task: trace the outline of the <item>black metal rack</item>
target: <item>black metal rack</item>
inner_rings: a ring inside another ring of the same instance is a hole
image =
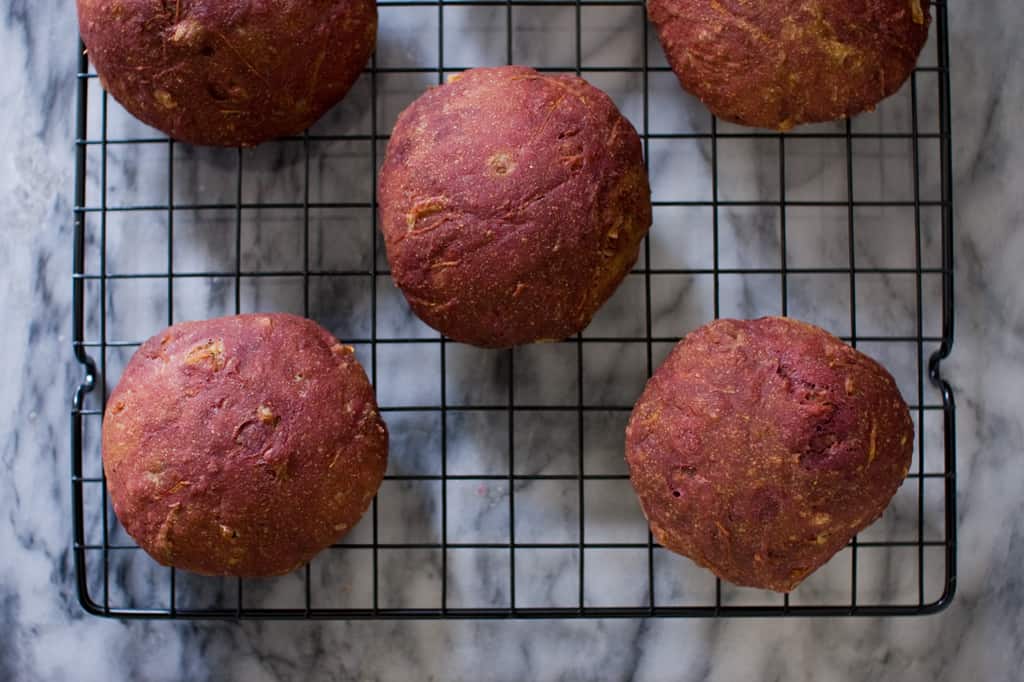
[[[951,603],[956,583],[954,399],[939,370],[953,343],[953,263],[949,67],[946,2],[932,2],[932,39],[906,88],[872,116],[778,134],[723,125],[687,99],[688,121],[660,120],[673,108],[651,102],[655,93],[679,93],[638,0],[382,0],[379,51],[341,109],[341,133],[319,124],[303,135],[257,149],[212,151],[209,165],[195,160],[198,152],[139,126],[116,130],[117,105],[101,91],[82,50],[78,76],[73,297],[74,352],[86,371],[71,410],[71,477],[78,600],[89,613],[112,617],[237,619],[530,618],[675,616],[900,615],[935,613]],[[390,90],[407,103],[427,84],[475,64],[452,63],[452,23],[459,12],[478,12],[495,62],[530,63],[538,33],[560,30],[570,62],[533,63],[542,70],[576,72],[605,88],[609,78],[622,80],[649,165],[653,147],[690,146],[690,154],[655,154],[671,168],[652,169],[656,222],[637,267],[589,330],[565,343],[482,354],[432,334],[390,306],[392,292],[375,227],[375,175],[393,114]],[[116,525],[99,462],[98,436],[105,397],[128,354],[161,324],[276,305],[312,316],[356,347],[376,386],[393,436],[392,464],[380,495],[357,530],[294,575],[270,582],[200,578],[155,565]],[[890,512],[791,595],[782,596],[725,585],[637,533],[637,509],[614,506],[631,497],[621,455],[621,428],[643,381],[682,333],[713,316],[768,313],[806,316],[819,295],[842,313],[820,321],[893,368],[913,411],[918,437],[913,468]],[[384,43],[389,19],[401,17],[421,32],[436,23],[436,62],[403,64],[402,47]],[[587,57],[626,18],[641,41],[626,64]],[[411,363],[434,372],[434,385],[396,392],[384,374]],[[342,165],[369,177],[330,178],[322,155],[340,144]],[[183,258],[181,243],[192,232],[210,241],[205,258]],[[807,263],[796,247],[810,238],[822,246],[821,262]],[[754,168],[757,196],[737,196],[740,175]],[[463,381],[466,366],[488,367],[489,386]],[[672,159],[698,159],[704,174],[688,178]],[[136,298],[146,319],[134,325],[119,315]],[[266,172],[291,177],[295,192],[265,179]],[[827,182],[793,174],[808,162]],[[265,295],[268,283],[291,287],[289,295]],[[287,216],[281,233],[263,213]],[[208,287],[203,296],[181,294],[193,283]],[[342,244],[333,263],[321,256],[334,243]],[[131,159],[155,157],[159,160],[140,170]],[[269,162],[259,154],[267,147],[279,155]],[[246,178],[263,177],[254,194]],[[564,396],[544,393],[555,382]],[[910,153],[887,155],[890,144]],[[212,168],[212,182],[196,177]]]

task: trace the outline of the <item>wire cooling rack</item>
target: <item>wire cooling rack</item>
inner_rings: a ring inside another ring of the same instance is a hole
[[[923,614],[940,610],[952,600],[956,579],[954,401],[939,369],[953,342],[949,59],[946,2],[933,3],[932,35],[914,75],[900,93],[856,120],[775,134],[720,123],[678,88],[637,0],[489,0],[422,2],[381,1],[378,53],[346,101],[305,134],[247,150],[194,150],[137,123],[103,93],[83,51],[79,61],[74,250],[74,352],[86,371],[71,411],[71,474],[77,591],[85,610],[103,616],[161,618],[430,618],[861,615]],[[578,73],[609,92],[640,131],[652,178],[655,222],[639,263],[589,329],[573,340],[500,352],[481,351],[444,340],[411,317],[391,283],[375,227],[375,175],[395,115],[425,87],[469,66],[524,62],[546,71]],[[369,513],[349,535],[298,572],[273,581],[203,578],[155,565],[120,528],[108,502],[98,448],[104,399],[136,345],[168,323],[256,309],[292,311],[312,316],[355,347],[373,380],[393,439],[388,475]],[[912,408],[918,438],[912,470],[886,514],[789,596],[734,587],[653,543],[628,483],[622,455],[623,427],[643,382],[682,334],[714,317],[788,314],[821,324],[889,366]]]

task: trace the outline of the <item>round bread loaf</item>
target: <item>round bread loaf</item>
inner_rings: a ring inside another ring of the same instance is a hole
[[[326,0],[276,2],[231,0],[77,0],[80,32],[103,87],[135,117],[179,140],[195,144],[225,146],[251,146],[272,138],[302,132],[342,98],[360,74],[375,46],[377,23],[376,3],[372,0]]]
[[[891,375],[876,362],[817,327],[790,319],[769,317],[751,321],[719,320],[696,330],[679,343],[649,381],[632,414],[626,433],[626,453],[631,479],[655,538],[665,547],[686,556],[734,584],[789,592],[849,542],[850,538],[880,516],[905,477],[911,462],[914,437],[910,414]]]
[[[873,109],[876,104],[898,90],[911,73],[927,38],[930,20],[929,0],[776,0],[772,2],[750,2],[746,0],[649,0],[647,8],[670,64],[684,88],[702,100],[718,118],[749,126],[785,130],[802,123],[831,121]]]
[[[236,316],[174,325],[145,342],[132,358],[108,401],[103,426],[103,462],[114,510],[124,529],[158,562],[204,575],[269,576],[291,572],[343,535],[363,515],[382,481],[387,459],[387,431],[378,413],[372,388],[353,351],[312,321],[283,313]]]
[[[380,218],[392,275],[418,317],[452,339],[484,347],[505,347],[537,341],[563,339],[582,330],[623,279],[637,259],[640,244],[651,223],[650,193],[638,135],[607,95],[575,76],[541,74],[531,68],[511,66],[470,70],[423,94],[398,117],[379,177]]]

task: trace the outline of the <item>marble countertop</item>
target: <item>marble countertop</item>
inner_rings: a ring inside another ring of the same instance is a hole
[[[1019,405],[1024,401],[1024,285],[1017,272],[1024,255],[1021,232],[1024,143],[1014,127],[1024,112],[1024,82],[1015,71],[1024,54],[1019,38],[1024,22],[1013,0],[992,0],[984,9],[956,0],[949,5],[952,60],[956,250],[956,346],[943,370],[957,392],[959,588],[953,605],[940,615],[902,619],[658,620],[178,623],[105,620],[86,615],[77,604],[70,548],[68,418],[71,394],[82,373],[70,351],[75,16],[66,2],[1,0],[0,53],[10,67],[1,90],[0,125],[9,139],[0,167],[3,247],[0,252],[0,298],[4,314],[0,350],[7,361],[7,389],[0,394],[0,462],[0,617],[8,628],[0,643],[0,680],[23,680],[548,679],[749,680],[1017,680],[1024,651],[1024,467],[1016,460],[1024,434]],[[448,33],[481,37],[445,44],[445,63],[457,65],[504,62],[504,24],[497,12],[455,12],[445,19]],[[428,17],[392,11],[382,15],[381,61],[435,63],[436,42],[414,39]],[[572,47],[543,37],[567,19],[552,8],[550,16],[517,17],[516,57],[523,63],[572,64]],[[738,267],[759,267],[742,254],[779,252],[762,228],[772,217],[733,211],[723,221],[722,234]],[[753,162],[772,150],[740,147],[723,155],[720,172],[731,173],[729,186],[756,198],[775,191],[772,169]],[[133,306],[111,311],[114,329],[123,341],[150,334],[169,313],[155,304],[159,296],[140,287]],[[600,64],[634,48],[608,13],[585,17],[584,59]],[[112,158],[108,187],[138,201],[155,191],[146,174],[164,167],[160,158]],[[288,183],[288,152],[268,149],[252,153],[252,197],[266,200]],[[225,162],[218,155],[178,148],[176,159],[206,178],[180,190],[216,202]],[[204,290],[182,290],[174,318],[231,309],[230,295],[213,284]],[[682,160],[699,156],[651,150],[654,195],[675,191],[671,178],[695,176]],[[709,316],[706,308],[668,304],[654,310],[656,333],[676,336]],[[652,126],[703,125],[700,108],[670,94],[654,103]],[[294,258],[276,220],[255,215],[256,239],[264,248],[241,255],[262,267],[265,254]],[[847,334],[825,287],[820,296],[790,298],[791,311]],[[776,313],[755,282],[737,282],[723,314]],[[621,401],[628,393],[614,365],[595,358],[596,382],[584,389],[597,400]],[[286,287],[255,288],[242,294],[243,306],[288,309],[296,304]],[[829,192],[829,160],[815,157],[803,179],[797,174],[788,191]],[[326,290],[344,314],[330,322],[342,336],[360,336],[358,303]],[[610,91],[627,115],[636,117],[635,83],[608,75],[594,83]],[[635,324],[626,292],[598,324],[597,334]],[[368,114],[353,97],[323,126],[364,126]],[[381,125],[389,125],[406,97],[423,83],[394,83],[394,103],[382,99]],[[224,250],[213,236],[197,250],[176,254],[176,266],[188,268]],[[424,334],[406,314],[381,315],[382,334]],[[452,371],[501,371],[470,352],[453,351]],[[694,268],[685,255],[703,247],[698,240],[677,254],[668,238],[654,256]],[[117,249],[116,267],[147,269],[145,250]],[[880,125],[878,116],[905,117],[897,102],[855,125]],[[322,169],[313,189],[351,182]],[[403,399],[381,370],[382,402]],[[358,164],[350,149],[324,150]],[[412,391],[427,391],[438,382],[414,381]],[[892,296],[884,286],[865,298],[867,311],[874,296]],[[114,118],[121,131],[133,130],[130,118]],[[886,259],[866,242],[866,258]],[[862,324],[890,326],[885,315]],[[828,254],[827,241],[807,247]],[[703,302],[697,284],[686,295]]]

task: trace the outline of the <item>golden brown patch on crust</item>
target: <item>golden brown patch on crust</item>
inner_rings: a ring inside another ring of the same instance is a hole
[[[352,356],[354,353],[354,349],[352,346],[338,343],[331,346],[331,351],[336,355],[344,357]]]
[[[194,19],[186,19],[177,23],[174,27],[170,40],[173,44],[194,45],[202,38],[205,33],[200,22]]]
[[[191,348],[187,353],[184,359],[184,364],[189,366],[206,365],[214,371],[220,371],[225,365],[225,349],[223,339],[210,339]]]
[[[190,486],[192,482],[183,480],[179,481],[167,491],[167,494],[172,494]]]
[[[177,104],[171,94],[165,90],[161,89],[154,90],[154,97],[161,106],[167,109],[173,109],[177,107]]]
[[[872,420],[871,425],[871,429],[869,437],[869,445],[867,461],[869,465],[873,462],[877,454],[877,420]],[[905,443],[905,440],[901,441]]]
[[[437,196],[416,201],[409,210],[406,215],[406,224],[409,232],[423,232],[437,227],[443,223],[443,219],[432,221],[428,224],[419,228],[418,223],[422,220],[441,213],[447,207],[447,199],[443,196]]]
[[[180,502],[169,505],[169,506],[162,520],[157,529],[150,553],[159,561],[163,563],[169,563],[173,561],[174,557],[174,544],[172,536],[174,524],[179,515],[181,508]]]
[[[925,13],[920,0],[909,0],[910,4],[913,21],[918,24],[924,24],[926,21]]]
[[[266,425],[276,425],[281,418],[273,412],[267,405],[260,405],[257,409],[257,414],[260,422]]]
[[[498,176],[505,176],[511,173],[515,170],[516,164],[511,153],[503,151],[493,154],[487,161],[487,166],[490,172]]]

